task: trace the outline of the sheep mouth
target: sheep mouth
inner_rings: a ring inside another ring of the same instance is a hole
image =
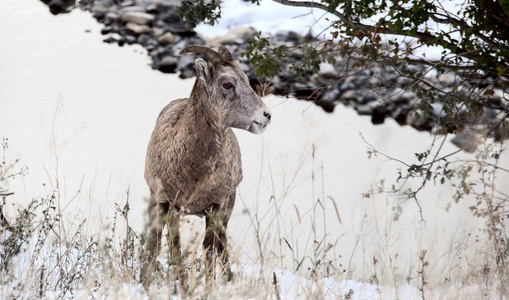
[[[266,122],[262,123],[262,122],[253,121],[251,125],[248,129],[248,131],[253,133],[258,134],[262,133],[266,128],[270,122]]]
[[[254,124],[263,128],[264,128],[269,124],[267,123],[262,123],[255,121],[253,121],[253,125]]]
[[[260,127],[263,130],[265,130],[268,125],[270,124],[270,120],[266,121],[262,123],[262,122],[253,121],[253,125]]]

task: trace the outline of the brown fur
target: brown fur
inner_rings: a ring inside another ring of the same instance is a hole
[[[247,77],[231,59],[231,55],[225,47],[219,50],[224,61],[215,64],[207,63],[199,58],[196,62],[197,78],[190,97],[175,100],[168,104],[160,113],[149,143],[146,158],[145,178],[150,190],[149,210],[150,222],[149,237],[147,243],[147,263],[144,267],[143,274],[145,281],[154,269],[155,261],[160,248],[161,237],[164,226],[168,223],[168,239],[173,260],[178,263],[181,258],[179,232],[178,228],[180,215],[206,216],[206,231],[203,245],[209,267],[213,258],[219,256],[229,273],[227,247],[226,228],[234,206],[236,189],[242,179],[242,171],[240,147],[231,127],[241,128],[259,134],[270,121],[270,114],[261,100],[250,87]],[[225,89],[225,83],[231,83],[234,88]]]

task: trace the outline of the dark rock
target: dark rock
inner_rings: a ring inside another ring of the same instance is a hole
[[[139,35],[137,40],[140,45],[145,46],[150,44],[150,42],[152,39],[151,35],[147,34],[143,34]]]
[[[206,44],[206,41],[198,35],[193,35],[195,36],[185,37],[186,42],[187,40],[188,45],[202,45]],[[176,36],[176,40],[178,40],[179,36]]]
[[[317,100],[319,98],[320,92],[312,83],[308,83],[308,84],[298,82],[294,84],[293,91],[294,96],[299,99],[313,100]]]
[[[331,113],[334,111],[335,105],[332,101],[316,100],[315,99],[314,103],[319,106],[326,112]]]
[[[105,25],[111,25],[118,22],[118,16],[117,14],[112,12],[107,12],[102,21]]]
[[[71,6],[75,5],[75,0],[52,0],[47,3],[50,11],[52,14],[57,15],[61,13],[67,13],[71,11]]]
[[[395,79],[396,86],[397,85],[404,88],[408,86],[408,85],[412,83],[412,79],[408,78],[410,77],[402,76],[400,76]]]
[[[352,82],[345,82],[347,81],[343,82],[343,84],[341,84],[340,89],[341,91],[345,92],[350,90],[354,90],[356,87],[356,85]]]
[[[359,104],[364,105],[362,104],[367,104],[371,102],[378,102],[380,101],[380,97],[372,93],[371,93],[359,99]]]
[[[179,60],[177,70],[181,71],[189,69],[195,70],[195,59],[193,56],[189,55],[183,55],[185,56],[181,56]]]
[[[372,116],[371,120],[373,125],[383,124],[388,113],[388,111],[386,107],[382,105],[379,105],[374,108],[372,112]]]
[[[158,15],[158,19],[162,21],[166,24],[172,24],[181,22],[181,21],[178,15],[176,14],[175,9],[160,8],[159,11]],[[159,4],[158,7],[161,7]]]
[[[103,42],[108,43],[113,43],[117,42],[117,39],[111,36],[103,40]]]
[[[113,27],[110,26],[106,26],[101,29],[101,34],[104,35],[111,33],[113,31]]]
[[[367,115],[371,116],[372,112],[372,108],[368,105],[358,105],[360,106],[356,106],[355,109],[359,115]]]
[[[281,30],[275,33],[275,39],[279,41],[284,41],[297,42],[302,38],[299,34],[294,31]]]
[[[429,118],[427,119],[421,117],[417,117],[409,115],[407,116],[407,120],[410,119],[409,122],[411,126],[419,131],[431,131],[435,122]]]
[[[332,89],[327,91],[322,95],[322,99],[325,101],[331,102],[331,103],[336,100],[338,100],[341,93],[338,88],[334,88]]]
[[[359,75],[360,76],[362,76],[364,78],[368,78],[372,76],[372,71],[369,69],[362,69],[362,70]]]
[[[504,77],[500,76],[495,82],[495,86],[498,88],[503,88],[501,89],[508,88],[509,86],[509,78]]]
[[[496,109],[505,110],[506,105],[502,98],[497,96],[493,96],[487,100],[487,103],[488,107]]]
[[[380,104],[376,102],[369,102],[371,103],[363,104],[358,104],[358,102],[355,106],[355,109],[359,115],[372,115],[374,108],[376,108]]]
[[[178,61],[177,58],[168,56],[165,56],[159,63],[158,68],[161,72],[166,73],[175,73]]]
[[[492,132],[494,137],[494,141],[496,142],[500,142],[502,139],[506,139],[509,133],[509,131],[507,127],[501,122],[495,122],[495,124],[491,124],[488,129],[490,130],[487,132]],[[506,122],[508,118],[506,116]]]
[[[131,35],[127,35],[124,37],[126,42],[128,45],[132,45],[132,44],[136,43],[137,40],[136,37],[135,37]]]
[[[286,41],[286,38],[288,31],[282,30],[280,30],[276,32],[275,36],[274,36],[277,41]]]
[[[301,37],[297,32],[293,31],[289,31],[286,37],[286,40],[289,41],[298,42],[301,38]]]
[[[312,70],[306,69],[305,71],[304,69],[304,73],[303,75],[306,80],[309,80],[313,74],[314,74]]]
[[[125,34],[131,34],[129,33],[128,33],[124,26],[119,24],[113,24],[109,26],[113,27],[112,28],[112,31],[115,32]]]
[[[158,18],[158,19],[155,20],[155,22],[154,26],[160,28],[165,28],[167,27],[165,21],[162,20]]]
[[[246,72],[246,76],[248,77],[250,85],[252,86],[250,87],[253,87],[259,84],[260,83],[259,80],[258,76],[257,76],[253,73],[252,72],[248,72],[247,74]]]
[[[92,17],[99,21],[101,21],[106,16],[106,12],[96,11],[92,13]]]
[[[154,51],[156,50],[158,46],[157,44],[152,42],[153,41],[149,41],[149,44],[145,45],[146,50],[150,52]]]
[[[188,29],[186,25],[182,23],[178,23],[174,24],[170,24],[168,27],[168,30],[175,34],[177,34],[183,37],[192,37],[196,35],[196,32],[193,30]]]
[[[302,59],[303,55],[302,51],[299,49],[294,49],[288,53],[290,58],[293,58],[298,60]]]
[[[106,16],[105,17],[107,18],[115,21],[119,19],[119,17],[117,13],[113,12],[107,12]]]
[[[158,7],[158,5],[153,3],[150,4],[145,7],[145,12],[152,14],[155,14],[159,12]]]
[[[175,57],[171,56],[166,53],[160,53],[154,58],[152,66],[154,70],[155,69],[156,69],[164,73],[175,73],[178,65],[178,59]]]
[[[353,80],[354,84],[358,85],[356,86],[367,87],[368,81],[371,77],[371,76],[365,74],[361,74],[359,75],[354,77]]]
[[[184,69],[186,70],[182,70],[179,75],[179,78],[184,79],[191,78],[197,75],[194,69]]]
[[[287,82],[282,80],[279,75],[274,75],[271,80],[271,82],[273,89],[276,94],[282,95],[286,95],[288,90],[287,86],[286,85]]]
[[[407,89],[403,89],[398,87],[393,89],[388,90],[386,95],[385,98],[389,101],[399,104],[406,104],[410,102],[411,100],[415,98],[415,96],[413,92]]]
[[[483,116],[485,120],[492,120],[496,119],[498,115],[501,112],[498,110],[496,110],[488,107],[484,109],[484,116]]]
[[[404,106],[399,106],[395,108],[394,112],[392,114],[393,119],[401,126],[407,125],[408,124],[407,119],[408,114],[410,111],[410,106],[406,105],[402,105]]]
[[[56,15],[62,12],[65,12],[65,9],[62,0],[51,0],[48,5],[51,13]]]
[[[167,9],[174,10],[181,5],[181,0],[158,0],[157,3],[158,7],[163,10]]]
[[[271,87],[274,93],[281,95],[292,95],[299,99],[311,100],[328,112],[332,112],[338,102],[353,106],[360,115],[370,115],[373,124],[382,124],[389,115],[401,125],[409,124],[418,130],[432,130],[440,118],[446,132],[454,132],[464,129],[457,126],[452,127],[445,123],[442,110],[444,99],[434,99],[433,109],[425,118],[415,112],[421,101],[408,87],[416,83],[403,74],[423,72],[424,67],[420,65],[409,65],[403,62],[390,65],[376,64],[370,67],[369,62],[360,66],[355,65],[360,57],[354,53],[346,59],[336,55],[334,64],[322,63],[319,72],[314,73],[310,70],[305,70],[302,76],[298,77],[286,71],[274,75],[271,81]],[[176,13],[176,9],[180,4],[181,0],[81,0],[78,5],[81,9],[91,11],[94,18],[105,25],[100,32],[104,35],[116,33],[104,39],[106,43],[131,44],[138,43],[146,49],[153,60],[152,67],[166,73],[179,72],[179,77],[184,78],[195,76],[194,61],[197,55],[178,56],[178,52],[187,45],[211,45],[186,26]],[[497,89],[509,86],[509,80],[502,78],[496,80],[490,77],[464,81],[458,87],[457,80],[463,75],[446,71],[446,73],[426,76],[425,81],[438,87],[445,93],[454,91],[459,98],[471,97],[467,92],[472,87],[483,88],[493,86]],[[482,122],[488,127],[489,134],[500,140],[506,129],[502,128],[501,121],[505,121],[506,101],[498,97],[492,97],[479,105],[484,105],[482,113],[475,117],[463,116],[462,124],[466,129]],[[320,41],[316,41],[312,34],[301,36],[293,31],[278,31],[274,37],[269,38],[271,46],[289,46],[287,56],[278,62],[284,70],[301,60],[303,55],[302,50],[291,48],[301,41],[308,41],[311,47],[320,48]],[[243,28],[232,28],[227,36],[219,37],[216,44],[230,45],[229,49],[236,60],[245,50],[246,40],[252,37],[254,30]],[[52,13],[69,12],[75,5],[75,0],[40,0],[48,5]],[[252,66],[247,59],[239,64],[248,77],[251,85],[255,86],[260,84],[260,79],[252,72]],[[469,147],[459,146],[468,151]]]
[[[111,10],[112,8],[111,2],[108,0],[97,0],[95,1],[94,1],[91,11],[93,14],[96,13],[103,13],[105,14]]]
[[[403,102],[407,103],[413,99],[415,99],[415,95],[412,91],[406,90],[396,99],[396,101]]]

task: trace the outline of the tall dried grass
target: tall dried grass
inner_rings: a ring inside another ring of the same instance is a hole
[[[499,193],[493,183],[501,169],[496,162],[485,160],[493,150],[488,145],[473,164],[481,165],[483,172],[479,182],[477,216],[486,220],[485,232],[466,232],[459,224],[450,237],[447,250],[439,249],[432,243],[422,238],[418,224],[409,245],[415,252],[406,262],[392,246],[397,240],[405,237],[394,234],[393,227],[396,221],[392,213],[388,213],[387,221],[383,224],[376,223],[369,212],[360,210],[364,215],[352,224],[355,238],[349,247],[354,250],[347,256],[342,255],[345,239],[332,223],[340,226],[357,219],[342,211],[339,202],[327,193],[320,151],[322,137],[315,133],[311,123],[302,137],[296,159],[290,162],[282,160],[276,165],[262,153],[260,160],[260,178],[268,175],[271,179],[271,191],[269,199],[262,199],[262,194],[240,196],[238,205],[243,205],[250,224],[241,224],[251,231],[243,238],[254,240],[256,254],[248,253],[252,260],[246,259],[245,241],[239,240],[229,246],[234,277],[229,283],[223,280],[209,281],[204,274],[205,265],[201,249],[202,223],[192,218],[184,218],[188,238],[181,258],[188,274],[186,293],[178,284],[178,270],[168,262],[172,260],[168,247],[163,248],[154,282],[147,290],[139,283],[142,251],[146,237],[132,229],[129,217],[129,203],[137,199],[131,199],[127,189],[121,202],[113,203],[114,211],[110,222],[102,220],[105,225],[100,232],[92,234],[84,230],[88,219],[71,219],[75,216],[63,208],[74,198],[66,198],[59,193],[63,188],[59,172],[59,155],[63,148],[56,147],[58,139],[54,136],[49,138],[49,147],[53,149],[54,167],[49,194],[33,199],[29,205],[12,214],[2,214],[0,254],[0,297],[4,299],[55,298],[116,298],[137,299],[146,297],[155,298],[222,298],[287,299],[300,298],[323,299],[452,299],[507,298],[507,264],[508,247],[504,222],[507,217],[507,195]],[[0,179],[0,194],[3,208],[15,191],[10,191],[7,182],[23,175],[27,171],[19,166],[19,161],[8,161],[7,142],[4,138]],[[304,184],[310,187],[310,205],[303,207],[291,203],[292,189]],[[375,199],[384,189],[374,188],[363,195]],[[302,227],[312,227],[309,235],[302,235]],[[393,196],[386,194],[389,202]]]

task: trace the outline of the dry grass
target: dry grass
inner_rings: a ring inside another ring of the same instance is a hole
[[[187,274],[188,293],[182,293],[175,267],[171,265],[168,247],[162,249],[154,282],[146,291],[140,283],[141,256],[145,236],[132,230],[129,215],[129,191],[125,193],[122,202],[113,204],[114,211],[100,232],[92,233],[84,229],[89,221],[62,210],[69,200],[58,193],[63,188],[57,167],[52,176],[52,185],[48,195],[34,198],[29,205],[11,214],[2,215],[0,254],[0,298],[5,299],[59,298],[124,299],[152,298],[157,299],[179,298],[202,299],[295,299],[502,299],[507,296],[507,242],[503,226],[508,196],[499,194],[493,184],[497,173],[483,173],[479,217],[488,221],[483,231],[470,233],[459,224],[447,237],[447,248],[441,248],[421,234],[425,225],[417,221],[411,225],[406,233],[397,231],[393,212],[374,214],[360,206],[361,217],[348,216],[335,198],[327,195],[324,174],[319,152],[322,139],[310,124],[302,138],[296,159],[275,164],[261,154],[259,179],[268,176],[272,182],[270,199],[263,199],[262,195],[240,195],[238,205],[243,205],[250,224],[241,224],[250,230],[232,244],[230,252],[234,277],[232,281],[207,281],[201,251],[202,223],[192,218],[184,218],[183,237],[189,237],[184,243],[183,259]],[[0,172],[0,191],[4,206],[11,192],[6,183],[24,174],[17,161],[6,160],[7,145],[4,139],[3,156]],[[292,191],[302,184],[310,188],[309,205],[298,206],[291,203]],[[348,240],[336,229],[345,227],[349,221],[355,238]],[[363,196],[373,199],[379,198],[381,189],[374,188]],[[49,139],[58,166],[57,140],[54,136]],[[393,245],[406,238],[409,249],[399,249]],[[383,194],[386,202],[399,203],[391,194]],[[253,240],[254,250],[248,253],[247,246]],[[475,164],[484,161],[481,153]],[[344,249],[351,249],[347,256]]]

